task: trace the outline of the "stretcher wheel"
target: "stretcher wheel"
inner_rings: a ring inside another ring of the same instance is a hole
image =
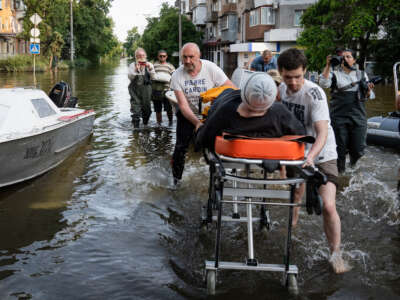
[[[288,274],[287,277],[287,287],[290,294],[294,295],[298,295],[299,292],[297,283],[297,279],[295,274]]]
[[[210,295],[215,295],[216,279],[216,271],[214,270],[207,270],[206,276],[207,288],[207,294]]]

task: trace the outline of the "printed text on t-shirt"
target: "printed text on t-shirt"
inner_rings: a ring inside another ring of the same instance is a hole
[[[293,112],[297,119],[305,125],[304,121],[305,107],[306,106],[302,105],[285,101],[282,100],[282,101],[288,108],[291,112]]]

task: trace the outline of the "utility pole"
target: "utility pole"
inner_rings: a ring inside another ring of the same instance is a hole
[[[179,65],[183,64],[182,63],[181,58],[182,38],[182,22],[181,18],[182,10],[182,6],[181,1],[183,0],[178,0],[179,6],[179,23],[178,27],[179,43]]]
[[[70,0],[70,38],[71,42],[70,53],[70,59],[72,63],[74,60],[74,48],[73,31],[73,8],[72,1],[74,0]]]

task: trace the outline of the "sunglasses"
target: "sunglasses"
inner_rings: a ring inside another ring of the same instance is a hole
[[[159,57],[167,57],[167,55],[159,55]]]

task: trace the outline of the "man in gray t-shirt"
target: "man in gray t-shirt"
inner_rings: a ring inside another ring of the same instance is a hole
[[[176,137],[176,142],[172,160],[172,171],[175,185],[182,177],[185,161],[185,157],[189,144],[193,137],[194,133],[202,124],[198,117],[198,106],[200,99],[200,93],[212,88],[224,85],[235,87],[233,83],[228,78],[220,68],[210,61],[200,59],[200,51],[198,46],[193,43],[187,43],[182,47],[181,54],[183,64],[173,74],[171,80],[171,88],[174,92],[178,102]]]
[[[324,228],[331,252],[330,262],[335,273],[342,273],[348,271],[350,268],[342,257],[340,248],[341,244],[341,225],[340,218],[336,209],[336,189],[338,173],[336,161],[337,157],[335,139],[330,122],[327,100],[324,92],[320,87],[304,78],[304,74],[306,71],[306,59],[303,53],[299,49],[291,48],[281,53],[278,59],[278,67],[284,83],[279,86],[279,90],[282,102],[288,107],[303,124],[306,128],[307,134],[311,135],[315,137],[315,142],[310,149],[306,152],[306,159],[303,167],[316,165],[327,177],[328,182],[319,187],[319,192],[323,201],[323,216]],[[305,183],[296,188],[295,197],[295,203],[300,202],[305,190]],[[295,208],[293,216],[293,225],[296,225],[298,218],[298,208]]]

